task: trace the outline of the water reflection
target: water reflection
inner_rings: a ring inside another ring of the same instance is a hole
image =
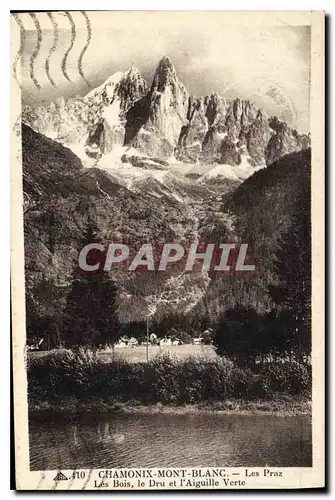
[[[32,470],[72,468],[152,467],[170,467],[279,466],[311,466],[312,455],[311,438],[311,417],[305,416],[237,415],[201,414],[175,415],[147,415],[112,413],[102,413],[73,415],[65,413],[51,414],[41,412],[30,415],[30,461]]]

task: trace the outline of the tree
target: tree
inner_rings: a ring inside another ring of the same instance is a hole
[[[55,286],[51,280],[44,277],[38,282],[31,279],[31,276],[28,276],[26,281],[27,283],[25,293],[26,325],[27,343],[35,343],[43,339],[41,349],[51,349],[60,346],[60,326],[61,320],[59,310],[64,308],[65,300],[64,291],[60,288]]]
[[[212,343],[213,338],[213,334],[212,329],[207,329],[201,334],[202,338],[202,343],[206,345],[211,345]]]
[[[263,336],[262,319],[254,309],[239,307],[227,310],[224,316],[219,323],[214,334],[213,341],[217,354],[221,356],[225,355],[234,359],[239,366],[247,366],[255,362],[255,358],[263,352]]]
[[[275,357],[290,355],[291,350],[293,349],[294,339],[292,335],[293,325],[293,320],[291,311],[285,309],[285,310],[272,309],[271,311],[264,316],[263,349],[263,354],[270,354]]]
[[[295,214],[291,228],[283,237],[281,243],[281,247],[277,255],[276,269],[278,278],[278,285],[270,286],[269,290],[273,300],[282,314],[286,315],[286,320],[283,325],[286,329],[285,337],[290,339],[286,342],[294,352],[300,357],[309,354],[311,349],[311,230],[310,207],[308,196],[306,203],[300,207],[299,213]]]
[[[83,271],[77,263],[76,268],[73,274],[72,286],[68,295],[64,313],[63,326],[64,343],[68,347],[75,348],[79,346],[85,346],[95,348],[115,343],[120,335],[117,302],[117,287],[115,283],[107,272],[103,270],[104,260],[104,256],[100,252],[95,254],[92,250],[87,258],[89,265],[92,265],[100,261],[101,265],[97,271]],[[96,228],[90,222],[83,241],[83,247],[88,244],[93,242],[102,243],[97,236]]]

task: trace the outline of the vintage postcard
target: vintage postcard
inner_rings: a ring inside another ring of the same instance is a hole
[[[11,12],[11,153],[13,360],[16,488],[22,490],[225,490],[322,488],[325,484],[324,415],[324,12],[315,11],[277,12],[178,11],[42,11],[36,12]]]

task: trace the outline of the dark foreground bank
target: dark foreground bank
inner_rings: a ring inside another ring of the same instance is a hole
[[[132,363],[122,360],[106,362],[94,351],[81,350],[55,353],[36,359],[28,359],[28,385],[30,409],[87,409],[135,411],[141,412],[196,411],[273,411],[308,412],[311,392],[311,370],[309,366],[289,361],[258,365],[252,370],[238,367],[230,360],[225,358],[209,359],[192,358],[181,360],[168,356],[158,357],[146,363]]]

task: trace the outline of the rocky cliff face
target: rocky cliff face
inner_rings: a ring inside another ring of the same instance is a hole
[[[84,100],[93,112],[93,121],[95,119],[95,123],[89,131],[86,143],[87,151],[88,155],[97,156],[100,154],[106,154],[112,151],[114,145],[123,145],[125,137],[126,117],[127,111],[139,100],[147,94],[147,83],[141,76],[137,68],[133,67],[125,73],[119,72],[115,74],[98,88],[92,91],[85,96]]]
[[[166,157],[173,156],[180,134],[181,129],[187,122],[186,116],[189,96],[184,86],[178,78],[174,67],[171,61],[168,57],[164,57],[160,62],[156,70],[151,88],[147,95],[135,103],[128,111],[127,116],[126,133],[124,143],[125,145],[134,147],[142,153],[157,156],[162,156]]]
[[[81,143],[85,145],[86,155],[94,157],[110,152],[115,145],[123,145],[125,135],[126,113],[137,101],[147,93],[147,84],[136,68],[133,67],[125,73],[119,72],[115,73],[100,86],[90,92],[84,97],[77,97],[66,101],[62,98],[53,103],[44,103],[34,110],[26,106],[23,110],[23,121],[36,130],[61,143],[70,147]]]
[[[286,123],[280,121],[275,117],[268,121],[272,131],[272,134],[267,144],[265,152],[266,163],[269,165],[278,159],[289,153],[308,149],[311,144],[310,134],[306,135],[301,135],[295,130],[289,128]]]
[[[117,146],[132,147],[138,149],[139,154],[164,158],[174,157],[184,162],[207,163],[218,163],[238,166],[245,163],[254,167],[264,166],[270,164],[285,154],[305,149],[310,146],[310,138],[297,132],[276,118],[270,118],[264,111],[257,108],[252,102],[239,99],[225,99],[217,94],[197,98],[189,95],[179,78],[169,57],[164,57],[160,62],[155,72],[150,90],[137,69],[133,67],[125,73],[117,72],[108,79],[99,87],[91,91],[84,98],[74,98],[66,102],[61,98],[55,103],[46,103],[34,110],[26,107],[23,111],[23,120],[36,130],[61,143],[75,149],[75,145],[81,144],[87,157],[99,159],[103,155],[110,153]]]
[[[206,163],[215,161],[219,163],[234,165],[240,165],[244,155],[252,166],[269,164],[286,153],[309,147],[309,139],[305,136],[301,136],[284,124],[275,119],[270,119],[264,111],[257,109],[253,103],[238,99],[230,100],[224,99],[216,94],[204,97],[197,99],[193,97],[189,98],[187,117],[187,125],[182,128],[178,142],[176,156],[180,159],[186,161],[197,161]]]

